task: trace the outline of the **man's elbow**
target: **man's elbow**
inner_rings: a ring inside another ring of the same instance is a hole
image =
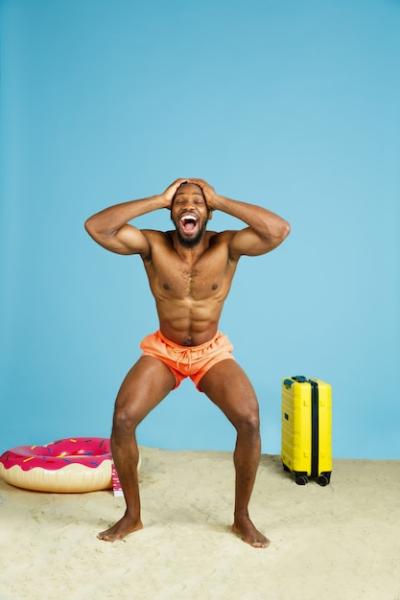
[[[86,231],[89,231],[90,225],[90,218],[86,219],[84,223],[84,227]]]
[[[95,225],[94,221],[90,216],[84,223],[84,228],[88,233],[93,235],[95,233],[101,233]]]
[[[286,221],[282,228],[281,233],[282,239],[284,239],[289,235],[291,231],[291,227],[289,223],[287,222]]]
[[[99,234],[99,233],[93,225],[93,221],[92,223],[89,218],[84,223],[84,228],[90,237],[96,241],[98,240]]]

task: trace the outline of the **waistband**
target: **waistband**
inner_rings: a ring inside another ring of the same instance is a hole
[[[189,351],[187,350],[194,351],[199,350],[206,347],[212,343],[215,339],[221,335],[223,335],[221,331],[217,329],[217,331],[213,337],[204,343],[199,345],[193,346],[188,346],[177,344],[176,342],[169,340],[159,329],[156,333],[163,341],[173,347],[174,349],[184,351]]]

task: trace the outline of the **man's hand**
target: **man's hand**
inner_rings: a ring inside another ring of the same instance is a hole
[[[160,198],[162,198],[164,205],[163,207],[170,209],[173,198],[177,190],[180,185],[186,182],[188,182],[188,179],[182,178],[178,178],[178,179],[174,181],[171,185],[169,185],[166,189],[160,196]]]
[[[201,187],[207,205],[210,210],[214,210],[218,208],[218,194],[216,194],[215,189],[209,184],[205,180],[196,178],[190,178],[187,180],[189,183],[193,183]]]

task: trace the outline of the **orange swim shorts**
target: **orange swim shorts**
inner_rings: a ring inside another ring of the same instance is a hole
[[[178,387],[183,379],[189,376],[195,384],[198,390],[202,391],[199,387],[199,383],[201,379],[210,368],[217,363],[227,358],[236,360],[232,354],[233,346],[227,336],[218,330],[212,339],[200,345],[194,346],[186,346],[180,345],[170,340],[163,335],[160,330],[158,330],[144,337],[140,343],[140,347],[143,351],[142,355],[149,355],[159,359],[167,365],[174,374],[176,381],[175,389]]]

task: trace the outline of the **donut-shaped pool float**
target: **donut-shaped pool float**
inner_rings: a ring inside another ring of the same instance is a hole
[[[58,440],[41,446],[20,446],[6,451],[0,457],[0,474],[7,483],[22,488],[38,491],[71,493],[76,492],[86,492],[110,489],[116,486],[115,477],[116,473],[111,454],[109,438],[87,437],[77,437]],[[141,458],[139,453],[138,471],[140,467]]]

